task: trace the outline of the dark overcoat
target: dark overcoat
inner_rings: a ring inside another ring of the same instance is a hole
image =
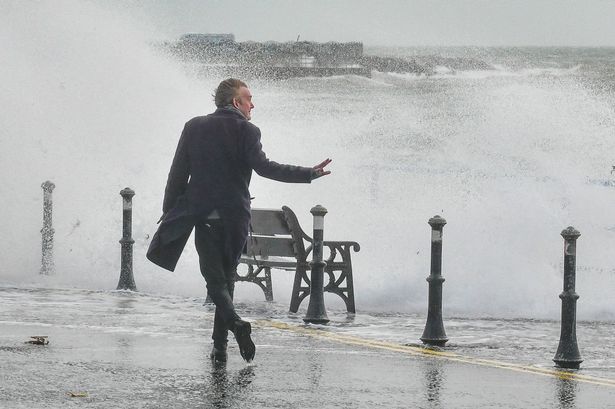
[[[253,170],[264,177],[284,182],[309,183],[314,175],[313,168],[280,164],[268,159],[262,149],[260,129],[252,124],[239,112],[228,108],[218,108],[214,113],[192,119],[186,123],[180,138],[168,177],[163,203],[163,219],[149,246],[147,258],[154,263],[170,271],[174,270],[194,226],[198,220],[207,217],[215,209],[222,220],[225,231],[224,256],[232,269],[236,266],[247,239],[250,220],[250,197],[249,186]]]

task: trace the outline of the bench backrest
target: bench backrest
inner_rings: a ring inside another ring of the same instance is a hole
[[[247,255],[252,256],[292,257],[299,259],[305,259],[305,246],[303,240],[304,234],[299,225],[295,214],[287,206],[280,209],[252,209],[251,232],[247,242]]]

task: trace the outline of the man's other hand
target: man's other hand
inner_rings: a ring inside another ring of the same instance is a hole
[[[328,158],[327,159],[312,168],[313,170],[313,174],[312,179],[314,179],[327,175],[331,173],[330,171],[324,169],[332,160]]]

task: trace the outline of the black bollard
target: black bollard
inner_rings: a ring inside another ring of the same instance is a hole
[[[137,291],[133,274],[133,251],[132,247],[135,241],[131,238],[132,232],[132,197],[136,194],[131,188],[125,188],[120,193],[123,199],[123,234],[120,241],[121,245],[121,268],[120,277],[117,288],[119,290],[128,290]]]
[[[324,301],[324,270],[326,263],[323,259],[324,221],[324,217],[328,210],[318,204],[310,210],[313,216],[313,241],[312,260],[310,263],[311,270],[310,287],[310,298],[306,316],[303,318],[304,322],[311,323],[325,324],[329,322]]]
[[[437,215],[430,219],[428,223],[432,227],[431,246],[431,268],[430,275],[427,279],[429,284],[428,313],[426,325],[421,339],[422,343],[439,346],[443,346],[448,340],[444,329],[442,317],[442,284],[445,280],[441,275],[442,249],[442,240],[443,228],[447,221],[441,217]]]
[[[54,230],[52,226],[52,210],[53,206],[52,197],[52,193],[56,185],[48,180],[41,185],[44,195],[43,206],[43,227],[41,231],[42,237],[42,262],[40,274],[48,275],[54,272],[53,247]]]
[[[559,296],[562,301],[561,324],[561,331],[559,345],[557,351],[553,360],[557,366],[564,368],[578,369],[582,361],[578,347],[576,335],[576,305],[579,295],[575,292],[576,268],[576,240],[580,236],[580,232],[570,226],[560,233],[564,239],[564,284],[563,291]]]

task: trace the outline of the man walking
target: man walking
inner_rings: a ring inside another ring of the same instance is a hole
[[[255,357],[255,347],[251,337],[251,324],[239,317],[234,308],[233,299],[235,270],[248,236],[250,217],[250,201],[249,184],[253,170],[264,177],[284,182],[309,183],[314,179],[331,173],[324,168],[332,161],[328,159],[313,167],[305,167],[280,164],[268,159],[262,150],[260,130],[249,122],[253,107],[251,91],[243,81],[231,78],[221,82],[215,92],[216,111],[210,115],[193,118],[186,123],[180,138],[170,170],[164,196],[162,222],[153,238],[147,253],[147,258],[161,267],[173,271],[193,228],[195,228],[195,245],[199,256],[200,270],[207,283],[208,294],[216,306],[214,321],[212,359],[219,361],[227,361],[227,343],[229,330],[234,333],[242,358],[249,362]]]

